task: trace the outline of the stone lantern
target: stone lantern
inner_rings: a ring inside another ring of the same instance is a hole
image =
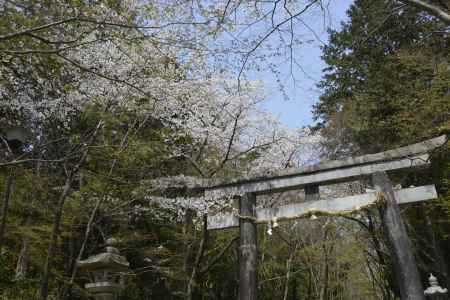
[[[427,288],[424,292],[425,296],[427,296],[427,299],[439,300],[440,299],[446,299],[444,294],[447,294],[447,289],[445,288],[440,287],[437,278],[431,274],[430,273],[429,281],[430,287]]]
[[[116,300],[124,287],[122,272],[129,272],[129,263],[126,258],[120,255],[118,249],[114,247],[118,242],[113,238],[111,238],[106,241],[106,252],[95,255],[90,257],[85,260],[78,261],[77,265],[81,270],[85,270],[93,274],[94,282],[85,285],[86,290],[97,300]]]

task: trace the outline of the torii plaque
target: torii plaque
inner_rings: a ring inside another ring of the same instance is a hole
[[[419,275],[409,239],[397,205],[437,198],[435,186],[431,185],[404,189],[394,190],[386,172],[389,171],[429,165],[429,152],[446,143],[448,137],[444,135],[423,142],[383,152],[339,160],[326,162],[300,169],[293,169],[281,172],[272,177],[263,177],[233,181],[210,186],[205,189],[205,195],[219,191],[229,195],[242,195],[239,200],[239,215],[227,214],[208,216],[208,229],[223,229],[240,226],[240,268],[239,300],[257,300],[257,250],[256,227],[257,223],[295,219],[315,214],[342,214],[355,211],[382,201],[384,206],[382,216],[386,234],[390,245],[391,254],[394,258],[394,269],[399,284],[402,299],[425,300]],[[367,176],[371,177],[376,192],[341,198],[319,200],[319,185],[348,181]],[[257,195],[266,194],[297,189],[305,189],[306,202],[267,209],[256,209],[256,201]]]

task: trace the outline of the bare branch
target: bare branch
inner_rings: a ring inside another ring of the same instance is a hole
[[[269,31],[256,43],[254,47],[247,52],[244,58],[244,60],[239,72],[238,77],[238,89],[240,89],[240,80],[248,61],[251,55],[270,37],[274,32],[278,30],[285,24],[295,18],[296,18],[305,12],[312,6],[318,2],[318,0],[313,0],[300,11],[295,14],[291,15],[287,18],[281,22],[279,23]]]
[[[88,41],[69,46],[61,48],[51,49],[36,49],[14,50],[0,50],[0,52],[16,55],[38,54],[58,54],[65,51],[73,49],[78,47],[87,45],[95,43],[101,41],[107,41],[104,39],[95,39],[97,40]]]
[[[182,155],[182,157],[187,159],[196,170],[202,177],[206,177],[206,173],[202,170],[201,166],[191,157],[187,155]]]
[[[4,41],[8,40],[32,33],[67,23],[74,22],[79,22],[90,23],[98,25],[102,25],[118,27],[133,29],[163,29],[167,27],[178,25],[190,25],[194,26],[199,25],[206,25],[210,22],[173,22],[165,24],[158,26],[144,26],[132,24],[119,23],[103,21],[99,21],[95,19],[88,18],[74,17],[46,24],[41,26],[30,28],[20,31],[11,33],[6,35],[0,36],[0,41]]]
[[[356,222],[362,227],[369,231],[370,230],[369,225],[362,221],[362,220],[349,216],[341,216],[344,218],[348,220],[354,221]]]
[[[227,2],[223,12],[220,18],[218,23],[218,27],[220,27],[221,23],[222,25],[225,19],[228,8],[231,3],[231,0],[227,0]]]
[[[58,53],[57,56],[70,63],[81,70],[95,75],[108,80],[111,81],[123,84],[134,89],[143,94],[153,99],[155,98],[143,90],[139,87],[128,82],[127,81],[112,77],[102,73],[97,72],[86,66],[82,65],[79,63],[69,58]]]
[[[0,36],[0,41],[4,41],[31,33],[37,31],[43,30],[66,23],[72,22],[78,19],[75,17],[71,17],[73,18],[70,18],[54,22],[40,26],[26,29],[22,31],[14,32],[7,35]]]
[[[207,273],[222,257],[225,253],[232,245],[233,243],[239,239],[239,236],[237,236],[230,240],[229,242],[215,258],[203,269],[198,273],[202,274]]]
[[[51,160],[37,159],[33,159],[15,160],[9,162],[1,163],[0,162],[0,167],[3,167],[17,165],[26,163],[31,162],[63,162],[67,160],[67,158],[62,158],[64,159]]]
[[[226,153],[224,158],[216,169],[215,169],[210,173],[209,177],[211,177],[219,171],[225,164],[229,159],[229,158],[234,141],[236,134],[238,126],[238,122],[241,114],[242,114],[242,110],[240,110],[236,116],[234,121],[232,133],[228,144]]]
[[[450,12],[445,11],[440,7],[431,3],[425,1],[419,0],[399,0],[402,2],[409,5],[416,7],[425,11],[435,16],[441,20],[448,25],[450,25]]]

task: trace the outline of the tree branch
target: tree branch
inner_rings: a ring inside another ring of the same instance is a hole
[[[441,20],[448,25],[450,25],[450,12],[446,12],[445,10],[440,7],[431,3],[420,0],[399,0],[402,2],[409,5],[416,7],[425,11],[435,16]]]
[[[26,29],[21,31],[14,32],[6,35],[0,36],[0,42],[8,40],[19,37],[24,35],[28,35],[33,32],[39,31],[60,25],[67,23],[74,22],[79,22],[90,23],[98,25],[102,25],[118,27],[133,29],[163,29],[167,27],[178,25],[190,25],[194,26],[199,25],[207,25],[209,22],[173,22],[165,24],[158,26],[143,26],[132,24],[117,23],[113,22],[101,21],[91,18],[76,17],[72,17],[67,19],[61,20],[35,27]]]
[[[193,292],[194,287],[196,283],[196,278],[198,274],[198,270],[200,265],[200,262],[204,254],[206,248],[206,244],[208,239],[207,218],[206,214],[203,217],[203,234],[195,260],[192,270],[191,276],[190,276],[187,288],[187,298],[188,300],[192,300]]]
[[[67,158],[62,158],[64,159],[51,160],[37,159],[33,159],[15,160],[9,162],[1,163],[0,162],[0,167],[12,166],[15,165],[22,164],[30,162],[63,162],[67,160]]]
[[[232,133],[228,144],[226,153],[224,158],[216,169],[213,170],[209,175],[209,177],[211,177],[217,173],[225,164],[229,159],[229,158],[234,141],[238,126],[238,122],[241,114],[242,114],[242,110],[240,110],[236,116],[234,121]]]
[[[56,55],[63,59],[64,60],[70,63],[81,70],[95,75],[113,82],[120,83],[132,88],[143,94],[148,97],[154,99],[151,95],[146,92],[139,87],[128,82],[127,81],[116,78],[94,71],[88,67],[81,64],[69,58],[58,53]]]
[[[317,0],[313,0],[300,11],[294,15],[290,15],[289,18],[287,18],[275,26],[268,32],[256,43],[254,47],[247,52],[244,58],[244,60],[239,72],[238,77],[238,89],[240,89],[240,81],[241,77],[249,58],[264,42],[266,40],[276,31],[280,29],[281,25],[282,26],[293,19],[296,18],[305,12],[312,6],[319,1]]]
[[[26,29],[22,31],[14,32],[7,35],[0,36],[0,41],[4,41],[7,40],[21,36],[26,35],[33,32],[42,30],[66,23],[72,22],[78,19],[76,17],[66,19],[50,23],[40,26],[27,29]]]
[[[203,269],[198,273],[203,274],[209,271],[222,257],[225,253],[231,246],[233,243],[239,239],[239,236],[237,236],[230,240],[230,241],[215,258]]]

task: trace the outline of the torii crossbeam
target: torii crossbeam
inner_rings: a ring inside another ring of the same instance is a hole
[[[397,205],[438,198],[434,185],[430,185],[406,189],[394,190],[385,172],[395,170],[424,166],[430,164],[430,153],[447,142],[447,137],[443,135],[423,142],[379,153],[340,160],[326,162],[300,169],[285,170],[270,177],[260,177],[216,184],[205,188],[205,195],[219,192],[230,195],[244,195],[239,198],[239,215],[223,214],[208,216],[208,229],[223,229],[240,226],[240,271],[239,300],[257,300],[257,255],[256,224],[267,222],[275,219],[280,221],[300,218],[315,213],[325,214],[329,213],[333,215],[355,211],[378,202],[378,197],[383,197],[384,207],[382,217],[394,263],[394,269],[399,285],[402,299],[411,299],[424,300],[423,290],[409,239]],[[370,175],[376,192],[341,198],[319,200],[319,186],[332,183],[349,181]],[[266,209],[256,209],[256,199],[257,195],[286,191],[305,188],[306,202]]]

